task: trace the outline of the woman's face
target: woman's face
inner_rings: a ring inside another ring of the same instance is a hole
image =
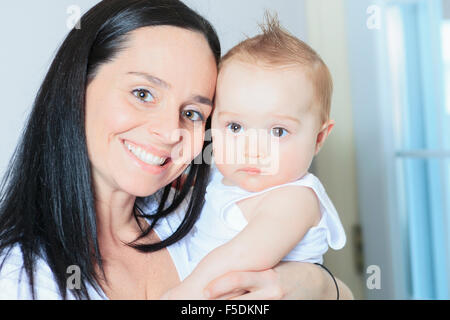
[[[202,150],[206,120],[210,116],[217,75],[215,58],[204,36],[199,33],[171,26],[159,26],[137,29],[131,33],[124,49],[110,62],[103,64],[86,89],[86,131],[88,151],[96,190],[107,187],[113,191],[122,191],[135,196],[148,196],[175,180]]]

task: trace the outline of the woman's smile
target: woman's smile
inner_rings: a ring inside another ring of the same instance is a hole
[[[127,140],[123,140],[122,143],[124,147],[125,151],[131,158],[135,164],[136,164],[145,171],[154,174],[158,174],[166,170],[172,161],[169,153],[155,149],[155,148],[148,145],[147,146],[139,145]]]

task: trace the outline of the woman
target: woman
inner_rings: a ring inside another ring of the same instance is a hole
[[[183,276],[180,272],[183,258],[183,237],[191,230],[200,211],[208,178],[209,165],[192,160],[204,150],[204,131],[208,129],[220,53],[220,45],[216,34],[208,22],[177,0],[110,0],[100,2],[81,19],[81,29],[72,30],[59,50],[39,91],[27,125],[2,186],[0,216],[0,285],[2,298],[93,299],[155,299],[170,289],[175,290]],[[336,293],[329,276],[316,265],[289,263],[261,273],[241,272],[224,276],[210,285],[213,297],[218,295],[261,298],[332,298]],[[81,282],[69,282],[70,270],[80,271]],[[188,204],[178,221],[179,211],[183,202]],[[187,178],[182,182],[180,177],[187,168]],[[177,192],[170,192],[173,182],[176,187]],[[140,204],[145,207],[145,215],[139,209]],[[295,279],[304,281],[294,287]],[[20,274],[23,265],[25,275]]]

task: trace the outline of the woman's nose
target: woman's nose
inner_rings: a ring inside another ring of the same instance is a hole
[[[158,118],[150,124],[149,123],[148,129],[151,134],[156,135],[159,140],[163,143],[168,144],[174,144],[178,143],[181,139],[180,120],[180,112],[169,112],[163,109]]]

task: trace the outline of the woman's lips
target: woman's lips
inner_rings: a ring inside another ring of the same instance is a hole
[[[128,154],[135,164],[139,166],[143,170],[149,173],[154,174],[160,174],[168,168],[172,162],[172,161],[169,155],[163,164],[163,165],[150,164],[145,162],[140,159],[131,151],[127,145],[132,145],[136,147],[139,147],[147,152],[151,150],[162,156],[169,154],[157,150],[152,147],[148,146],[143,147],[143,146],[127,140],[122,140],[122,144],[126,153]]]
[[[163,158],[169,158],[171,157],[171,153],[169,152],[159,150],[152,146],[147,144],[147,145],[138,144],[138,143],[128,140],[122,139],[122,143],[125,143],[130,144],[136,147],[138,147],[147,152],[158,157]]]

